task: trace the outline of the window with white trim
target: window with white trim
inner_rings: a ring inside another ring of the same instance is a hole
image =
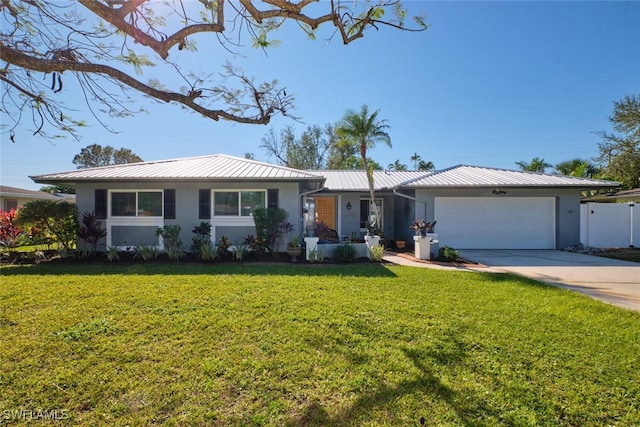
[[[144,191],[112,191],[110,194],[111,202],[110,217],[163,217],[163,194],[162,190],[154,190],[152,191],[146,190]]]
[[[214,191],[213,203],[214,201],[213,212],[214,216],[235,216],[246,217],[250,216],[254,209],[261,207],[266,207],[266,190],[243,190],[241,191]]]

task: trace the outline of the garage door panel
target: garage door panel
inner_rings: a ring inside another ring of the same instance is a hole
[[[555,245],[555,201],[553,197],[512,198],[436,197],[435,202],[435,218],[438,222],[436,229],[441,244],[460,249],[553,249]]]

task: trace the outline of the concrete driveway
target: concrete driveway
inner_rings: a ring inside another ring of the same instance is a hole
[[[459,250],[460,254],[463,258],[486,265],[492,271],[513,273],[583,293],[602,301],[633,310],[640,311],[640,264],[636,263],[589,255],[549,250]]]

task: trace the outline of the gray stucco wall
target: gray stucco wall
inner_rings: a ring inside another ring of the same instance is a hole
[[[299,191],[299,184],[295,182],[274,182],[264,181],[260,182],[158,182],[151,183],[143,182],[94,183],[81,183],[76,186],[76,201],[81,219],[83,211],[94,211],[94,190],[98,189],[117,190],[153,190],[176,189],[176,219],[162,220],[163,225],[181,225],[181,238],[186,249],[190,247],[193,235],[192,230],[204,220],[198,219],[199,199],[199,189],[220,190],[257,190],[278,189],[279,207],[285,209],[289,214],[289,221],[296,225],[296,230],[300,230],[299,225],[301,214]],[[231,218],[212,217],[210,221],[213,227],[212,232],[212,239],[218,240],[223,234],[232,231],[229,227],[237,226],[238,233],[233,234],[234,241],[251,233],[256,234],[251,217]],[[121,238],[124,229],[119,228],[115,237]],[[133,226],[137,218],[126,218]],[[104,241],[98,248],[102,250],[106,249]],[[106,222],[116,226],[108,218]],[[150,241],[149,245],[155,244],[154,240]],[[217,226],[221,229],[216,232]],[[120,228],[123,224],[117,224]]]

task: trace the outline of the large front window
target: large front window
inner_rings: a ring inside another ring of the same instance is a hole
[[[253,191],[249,190],[243,191],[214,191],[214,216],[250,216],[253,211],[259,207],[266,208],[266,191],[262,190]]]
[[[164,214],[162,212],[163,206],[163,195],[162,191],[115,191],[111,193],[111,217],[160,217]]]

